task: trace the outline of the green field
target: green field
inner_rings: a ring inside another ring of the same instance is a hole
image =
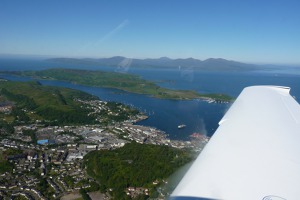
[[[76,84],[80,84],[90,86],[102,87],[113,88],[135,93],[142,94],[150,95],[157,98],[172,99],[181,99],[179,100],[187,99],[208,98],[213,99],[217,101],[229,101],[233,99],[230,96],[222,94],[200,94],[194,91],[188,90],[174,90],[163,88],[159,86],[152,82],[142,79],[136,75],[126,74],[113,72],[95,71],[84,70],[64,69],[47,69],[49,70],[36,71],[14,72],[14,74],[24,76],[29,76],[37,79],[58,80],[71,82]]]

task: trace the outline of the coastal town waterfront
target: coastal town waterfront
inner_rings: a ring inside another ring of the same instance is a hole
[[[98,118],[99,124],[92,125],[46,126],[37,120],[37,123],[14,126],[14,132],[8,137],[2,137],[0,143],[0,151],[3,159],[9,163],[8,170],[1,170],[0,177],[0,195],[5,199],[12,197],[21,197],[25,199],[58,199],[75,195],[80,196],[80,192],[83,188],[87,191],[97,185],[97,181],[88,175],[83,164],[83,159],[85,155],[92,151],[107,150],[111,150],[123,147],[127,143],[133,142],[144,144],[163,145],[180,149],[190,149],[196,152],[200,152],[208,141],[208,138],[204,136],[186,141],[176,140],[170,140],[165,132],[152,127],[143,126],[133,124],[139,121],[147,119],[144,114],[139,113],[122,122],[113,122],[106,125],[101,124],[101,117]],[[85,101],[77,99],[82,105],[91,108],[91,115],[97,113],[100,117],[100,113],[104,111],[116,117],[119,113],[111,110],[106,106],[107,102],[97,100]],[[140,189],[131,187],[125,192],[132,197],[140,193]],[[99,192],[96,194],[90,193],[91,197],[95,196],[110,199],[109,193],[102,194]],[[148,192],[148,188],[144,188],[141,193]],[[5,109],[1,112],[9,112],[9,108]],[[5,134],[4,129],[1,129],[1,134]],[[166,180],[160,184],[167,184]],[[159,181],[154,183],[159,185]]]

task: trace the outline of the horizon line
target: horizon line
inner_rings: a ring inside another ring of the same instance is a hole
[[[77,56],[51,55],[31,54],[22,54],[0,53],[0,59],[7,57],[7,58],[26,59],[24,58],[39,59],[50,59],[58,58],[79,59],[106,59],[116,57],[121,57],[131,59],[139,59],[143,60],[148,59],[160,59],[164,58],[172,60],[181,59],[193,59],[201,61],[203,61],[211,59],[222,59],[228,61],[239,62],[244,64],[263,65],[273,65],[278,66],[282,65],[294,67],[300,67],[300,63],[284,63],[282,62],[278,63],[262,61],[243,61],[218,57],[210,57],[203,59],[191,57],[182,58],[179,57],[175,58],[166,56],[156,57],[128,57],[120,55],[110,56],[97,57],[95,56]]]

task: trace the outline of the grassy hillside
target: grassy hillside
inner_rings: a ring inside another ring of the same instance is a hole
[[[13,103],[14,107],[11,113],[7,114],[0,113],[3,119],[7,121],[16,123],[29,122],[33,122],[37,120],[42,120],[54,122],[57,124],[66,124],[70,123],[74,124],[93,123],[95,119],[87,116],[89,109],[81,108],[81,104],[75,101],[76,98],[88,100],[96,98],[86,93],[70,89],[53,87],[43,86],[36,82],[22,82],[2,81],[0,84],[0,94],[2,102],[8,102]]]

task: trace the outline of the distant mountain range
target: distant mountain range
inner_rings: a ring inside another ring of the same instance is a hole
[[[210,58],[202,61],[197,59],[192,58],[182,59],[171,59],[167,57],[163,57],[156,59],[134,59],[118,56],[114,56],[116,57],[95,59],[91,58],[57,58],[47,59],[50,61],[66,63],[70,63],[88,65],[93,65],[117,67],[130,67],[153,68],[173,68],[188,69],[192,68],[196,70],[215,71],[226,71],[255,70],[261,68],[257,65],[249,64],[228,60],[220,58]]]

